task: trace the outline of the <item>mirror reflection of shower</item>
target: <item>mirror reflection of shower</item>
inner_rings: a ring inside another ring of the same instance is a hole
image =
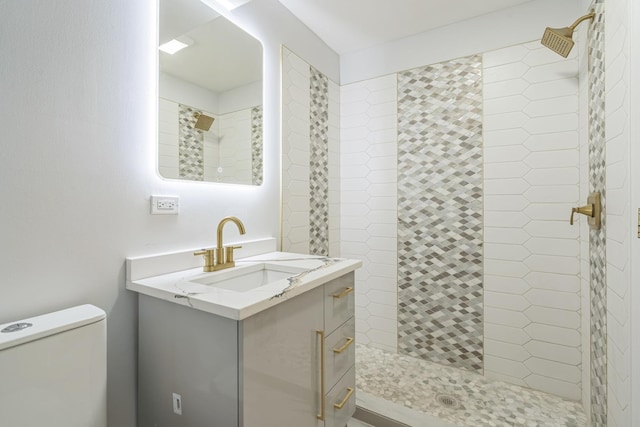
[[[259,105],[221,114],[198,108],[168,99],[159,98],[159,171],[163,178],[211,182],[219,182],[259,186],[262,182],[262,158],[263,148],[262,125],[262,107]]]

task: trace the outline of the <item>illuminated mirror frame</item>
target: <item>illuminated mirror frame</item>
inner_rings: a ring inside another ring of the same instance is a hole
[[[263,184],[264,156],[264,48],[261,41],[224,14],[218,12],[221,8],[213,4],[211,0],[158,0],[158,44],[174,39],[183,46],[173,57],[163,51],[157,53],[157,118],[156,171],[161,178],[183,182],[207,182],[257,186]],[[209,82],[205,77],[221,73],[231,85],[225,87],[216,82]],[[214,51],[203,51],[211,39]],[[185,8],[185,4],[191,4],[193,8]],[[228,59],[221,62],[218,58]]]

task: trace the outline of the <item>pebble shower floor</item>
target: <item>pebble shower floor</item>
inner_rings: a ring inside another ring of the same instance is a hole
[[[488,379],[480,375],[462,370],[439,365],[407,356],[392,353],[363,345],[356,345],[356,387],[370,394],[441,419],[460,426],[478,427],[491,426],[563,427],[583,427],[587,425],[585,414],[580,403],[567,400],[545,393],[498,381]]]

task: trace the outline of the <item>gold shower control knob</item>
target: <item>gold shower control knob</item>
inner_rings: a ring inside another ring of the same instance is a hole
[[[601,225],[601,198],[599,192],[594,192],[596,193],[591,193],[587,199],[587,205],[580,207],[572,208],[570,219],[570,224],[573,225],[574,221],[574,214],[576,213],[584,215],[588,217],[588,223],[592,229],[600,229]]]
[[[577,213],[585,215],[589,217],[593,217],[594,215],[594,207],[591,203],[591,205],[587,205],[582,207],[574,208],[572,208],[572,210],[570,220],[570,225],[573,225],[574,221],[574,214]]]

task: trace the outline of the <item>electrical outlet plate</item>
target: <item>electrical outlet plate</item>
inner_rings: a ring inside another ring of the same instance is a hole
[[[178,393],[174,393],[172,394],[173,400],[173,412],[178,415],[182,415],[182,402],[181,395],[177,394]]]
[[[151,196],[151,215],[177,215],[179,212],[179,196]]]

